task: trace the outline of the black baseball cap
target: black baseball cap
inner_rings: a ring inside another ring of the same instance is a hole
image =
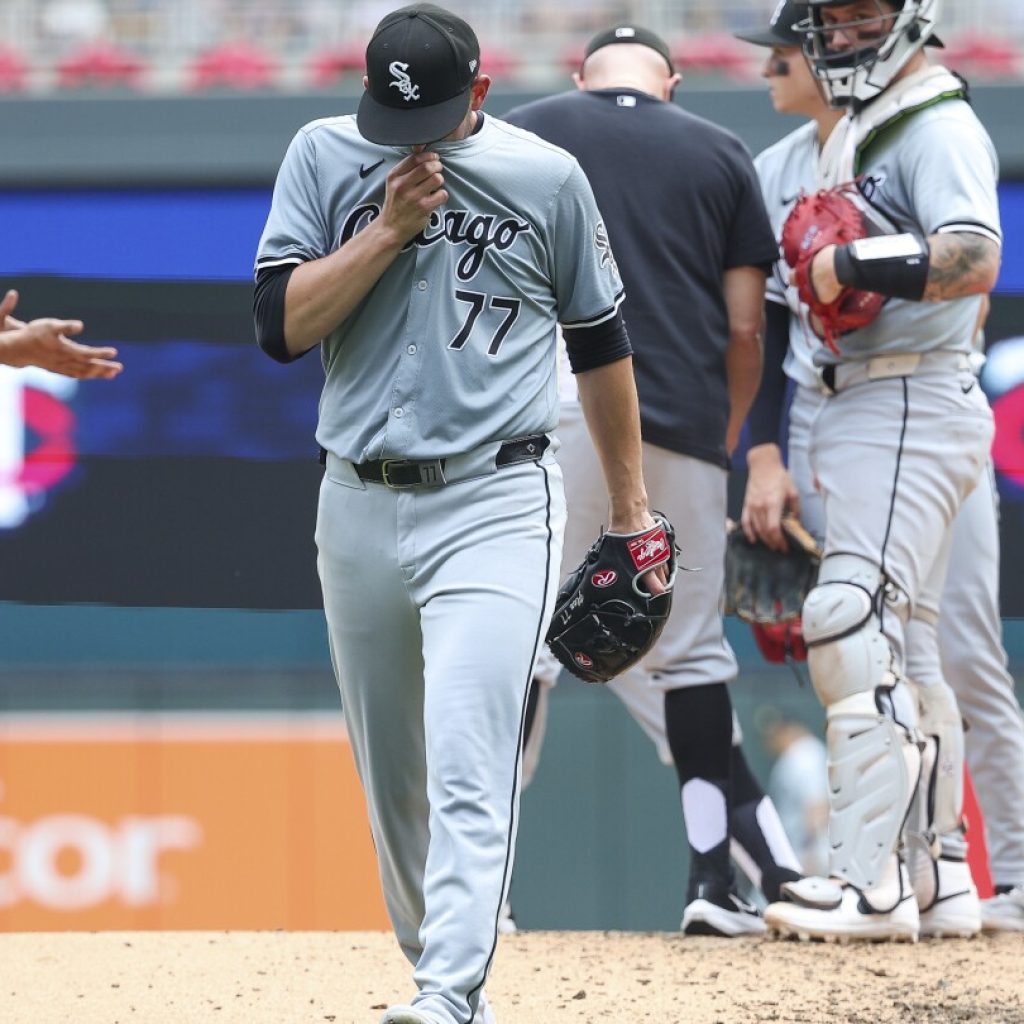
[[[780,0],[766,29],[748,33],[733,33],[736,38],[759,46],[770,47],[801,47],[803,40],[802,34],[794,30],[794,25],[809,18],[809,5],[805,2],[795,2],[795,0]]]
[[[674,69],[668,45],[662,38],[652,31],[638,26],[621,25],[603,31],[594,36],[587,45],[584,55],[584,61],[597,51],[609,45],[618,44],[633,44],[645,46],[655,51],[666,61],[670,74],[674,74]]]
[[[458,127],[468,111],[470,89],[479,69],[480,53],[478,40],[473,30],[465,21],[448,11],[429,3],[417,3],[392,12],[380,21],[367,47],[366,56],[367,85],[357,110],[357,125],[360,132],[369,141],[384,145],[404,146],[430,143],[442,139]]]

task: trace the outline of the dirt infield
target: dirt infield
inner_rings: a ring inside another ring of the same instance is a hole
[[[1024,935],[903,945],[837,947],[751,940],[682,939],[679,935],[581,932],[529,932],[502,939],[488,991],[501,1024],[549,1024],[553,1022],[657,1022],[661,1024],[750,1024],[763,1021],[862,1024],[983,1021],[987,1024],[1024,1024]],[[375,1024],[386,1004],[404,1001],[411,995],[409,970],[390,935],[371,933],[276,933],[133,933],[0,935],[0,1019],[6,1024],[165,1024],[315,1024]]]

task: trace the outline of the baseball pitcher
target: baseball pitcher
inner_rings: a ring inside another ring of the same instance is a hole
[[[643,484],[636,396],[627,337],[619,310],[623,291],[588,182],[571,156],[481,112],[491,79],[481,72],[478,39],[467,22],[431,4],[415,4],[385,16],[368,44],[366,89],[357,115],[319,120],[300,129],[284,158],[256,262],[256,324],[261,347],[283,362],[320,345],[326,375],[317,431],[325,463],[316,534],[330,645],[357,767],[365,792],[387,907],[402,949],[414,966],[415,997],[383,1014],[386,1024],[491,1024],[496,1018],[482,990],[496,947],[497,920],[511,873],[518,815],[522,736],[529,683],[555,598],[565,515],[561,473],[554,459],[556,322],[561,323],[608,486],[610,530],[628,535],[653,527]],[[648,572],[643,583],[652,593],[664,589],[660,576]]]

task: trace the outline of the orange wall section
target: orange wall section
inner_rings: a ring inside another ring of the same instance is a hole
[[[213,716],[129,716],[0,717],[0,930],[239,929],[388,929],[362,795],[342,720],[236,719]]]

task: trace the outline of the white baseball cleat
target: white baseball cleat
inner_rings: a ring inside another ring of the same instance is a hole
[[[484,993],[482,993],[479,1002],[477,1012],[473,1019],[473,1024],[497,1024],[496,1017]]]
[[[498,934],[514,934],[519,930],[509,900],[507,900],[502,904],[497,921],[497,930]]]
[[[930,905],[919,907],[921,937],[942,938],[970,938],[980,933],[982,925],[980,902],[967,862],[940,858],[934,861],[935,881],[931,889],[935,894]]]
[[[980,909],[982,928],[984,932],[1024,932],[1024,885],[1019,885],[1007,892],[999,894],[987,899],[980,901]]]
[[[766,934],[766,927],[755,907],[745,902],[726,888],[707,883],[699,883],[696,888],[696,897],[686,906],[680,927],[684,935],[734,937]]]
[[[890,910],[876,911],[858,889],[837,879],[811,878],[782,885],[784,899],[769,905],[764,912],[764,920],[770,931],[784,937],[794,937],[803,941],[816,940],[841,943],[856,941],[899,941],[916,942],[919,934],[919,914],[916,900],[901,865],[899,889],[894,895],[897,901]]]
[[[437,1024],[432,1019],[425,1016],[409,1006],[395,1006],[388,1009],[381,1018],[380,1024]]]

